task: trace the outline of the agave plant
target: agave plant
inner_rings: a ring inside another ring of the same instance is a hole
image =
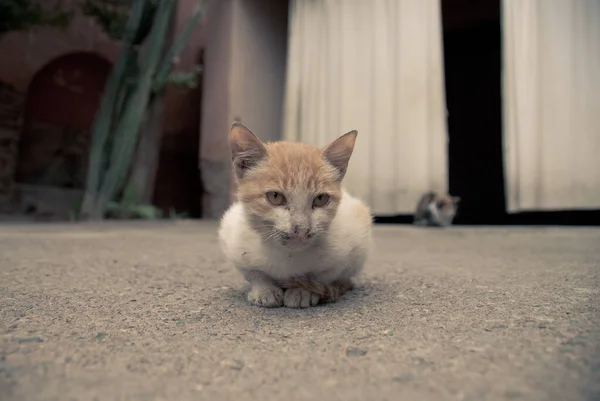
[[[208,1],[201,1],[188,21],[182,32],[173,42],[168,51],[164,51],[169,32],[176,0],[133,0],[127,20],[122,29],[119,24],[114,24],[114,35],[122,36],[122,50],[108,78],[99,109],[96,115],[92,131],[92,143],[89,160],[85,194],[80,213],[81,217],[89,219],[104,219],[108,206],[113,209],[123,191],[131,170],[135,152],[140,136],[140,128],[152,102],[164,89],[170,81],[193,87],[198,70],[186,75],[171,73],[174,62],[186,45],[192,33],[199,23]],[[122,6],[122,0],[105,0],[114,2],[115,11]],[[135,200],[127,199],[128,207],[135,203]],[[88,7],[87,14],[94,14],[94,9]],[[110,21],[99,21],[103,24],[110,24]],[[137,192],[129,190],[129,194]]]

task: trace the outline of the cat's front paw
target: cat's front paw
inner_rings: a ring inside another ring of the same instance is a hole
[[[320,299],[319,295],[316,294],[301,288],[290,288],[285,291],[284,296],[283,302],[284,306],[291,308],[305,308],[317,305]]]
[[[272,287],[264,287],[260,286],[258,287],[253,287],[250,291],[248,295],[248,300],[251,304],[262,307],[281,307],[283,304],[284,294],[282,288]]]

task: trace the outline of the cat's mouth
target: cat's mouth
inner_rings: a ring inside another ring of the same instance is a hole
[[[279,244],[284,247],[289,249],[296,250],[301,250],[306,248],[312,244],[315,237],[315,233],[308,233],[307,235],[300,237],[285,233],[279,237]]]

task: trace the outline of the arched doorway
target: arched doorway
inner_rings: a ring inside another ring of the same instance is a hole
[[[90,131],[111,66],[110,62],[95,53],[78,52],[61,56],[51,61],[36,74],[30,84],[25,102],[23,128],[20,140],[16,177],[17,183],[39,186],[46,186],[62,188],[83,189],[85,182],[90,142]]]

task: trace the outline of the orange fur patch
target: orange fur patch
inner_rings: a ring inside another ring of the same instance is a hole
[[[283,141],[279,142],[264,143],[267,150],[267,157],[251,170],[238,184],[238,200],[247,204],[252,204],[256,212],[265,212],[271,207],[265,202],[255,202],[264,199],[265,193],[269,191],[277,191],[286,192],[299,187],[308,192],[317,193],[326,193],[330,195],[332,203],[338,203],[341,196],[341,187],[337,172],[334,167],[327,163],[323,157],[321,149],[307,144]]]

